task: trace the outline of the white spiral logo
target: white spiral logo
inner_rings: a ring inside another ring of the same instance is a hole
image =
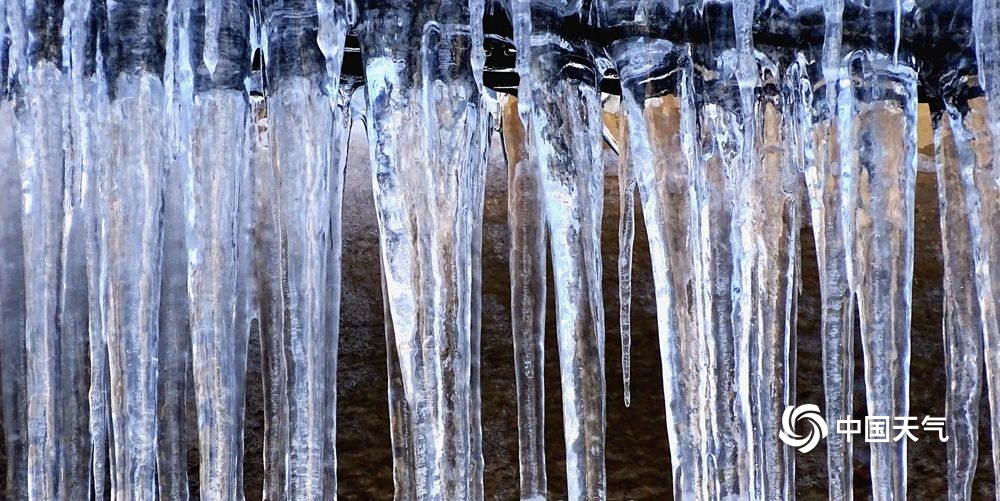
[[[782,418],[782,429],[779,433],[779,438],[788,445],[796,448],[803,453],[811,451],[819,442],[821,438],[825,438],[829,432],[825,419],[821,416],[819,407],[813,403],[800,406],[790,406],[785,409]],[[801,420],[808,422],[810,428],[807,434],[803,435],[796,433],[795,424]]]

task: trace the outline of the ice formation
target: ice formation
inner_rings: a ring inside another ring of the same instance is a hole
[[[507,165],[510,292],[521,498],[542,499],[560,490],[547,482],[545,447],[546,299],[554,297],[556,339],[568,499],[606,499],[606,329],[601,229],[605,191],[603,91],[621,95],[615,141],[621,213],[617,263],[625,405],[629,404],[633,246],[639,219],[652,256],[669,462],[678,499],[794,499],[796,449],[778,439],[785,410],[795,403],[802,230],[813,232],[820,278],[823,416],[832,430],[851,415],[906,417],[909,413],[918,102],[930,103],[942,239],[949,498],[970,499],[979,459],[980,394],[988,392],[994,476],[1000,478],[1000,138],[1000,2],[779,1],[345,0],[0,0],[0,408],[6,469],[0,492],[9,499],[334,499],[337,494],[337,370],[341,290],[342,220],[348,138],[354,118],[365,122],[380,248],[393,479],[396,499],[484,499],[482,369],[484,213],[490,125],[499,119]],[[243,483],[249,345],[261,348],[264,419],[262,492],[247,492]],[[907,440],[869,444],[872,498],[901,499],[907,492]],[[840,432],[825,436],[830,498],[853,497],[854,444]],[[855,319],[860,325],[866,410],[853,407]],[[188,438],[198,450],[197,479],[189,478]]]

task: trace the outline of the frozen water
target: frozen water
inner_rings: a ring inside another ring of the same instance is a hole
[[[795,404],[801,224],[811,225],[820,277],[825,421],[832,430],[847,415],[909,415],[918,100],[931,101],[944,271],[943,292],[949,498],[971,499],[979,460],[980,394],[988,392],[994,476],[1000,476],[999,226],[992,215],[1000,202],[1000,8],[995,0],[972,0],[956,7],[914,1],[564,1],[202,0],[0,0],[0,417],[6,466],[2,494],[13,499],[334,499],[337,494],[337,377],[347,137],[354,117],[364,121],[369,143],[383,285],[392,466],[397,499],[485,499],[490,457],[484,457],[481,360],[486,254],[483,225],[491,114],[501,122],[507,167],[511,322],[516,380],[520,495],[525,500],[550,496],[545,449],[545,304],[553,293],[568,498],[607,498],[605,324],[601,228],[604,200],[603,138],[616,145],[621,208],[617,270],[625,406],[631,397],[631,323],[633,246],[643,225],[652,260],[669,459],[675,497],[685,499],[793,499],[797,451],[777,439],[785,409]],[[263,492],[247,492],[243,484],[251,341],[260,341],[264,408]],[[907,496],[906,439],[868,444],[873,499]],[[854,445],[843,433],[825,436],[830,498],[853,497]],[[853,409],[855,314],[860,325],[866,410]],[[620,129],[606,130],[601,100],[608,92],[621,93]],[[197,470],[189,470],[189,444],[198,448]],[[491,87],[518,94],[495,98]]]

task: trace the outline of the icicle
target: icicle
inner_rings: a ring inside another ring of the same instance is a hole
[[[344,183],[348,152],[348,143],[352,122],[350,103],[359,81],[341,82],[341,69],[348,26],[354,23],[355,11],[353,1],[339,2],[328,0],[317,0],[318,24],[318,44],[326,59],[326,87],[329,94],[333,115],[333,131],[329,178],[330,202],[330,225],[327,270],[326,310],[325,314],[326,330],[324,367],[326,372],[323,386],[325,394],[324,410],[323,491],[326,498],[335,499],[337,491],[336,417],[337,399],[337,368],[341,291],[342,223],[342,207]]]
[[[849,203],[853,180],[850,171],[843,171],[840,157],[841,147],[849,148],[849,136],[841,138],[847,132],[840,129],[836,115],[837,109],[841,106],[838,86],[842,55],[841,51],[843,0],[834,0],[824,3],[825,30],[822,61],[822,81],[813,97],[812,107],[802,111],[812,120],[801,124],[804,157],[803,162],[818,264],[822,310],[821,326],[826,422],[832,423],[853,415],[854,347],[854,298],[850,287],[853,262],[853,212],[842,210]],[[853,494],[853,456],[852,445],[844,434],[830,433],[827,437],[827,465],[829,480],[829,495],[831,499],[848,499]],[[808,82],[800,82],[799,87],[804,89],[812,85]],[[807,93],[803,89],[802,98],[808,107]]]
[[[946,97],[933,111],[932,122],[934,133],[944,269],[944,316],[943,327],[947,379],[946,404],[949,500],[970,499],[978,458],[979,405],[982,382],[984,328],[991,324],[995,326],[995,319],[984,323],[979,298],[983,296],[977,282],[977,250],[990,245],[983,239],[987,223],[982,210],[991,195],[981,189],[993,190],[992,166],[981,164],[986,158],[978,153],[989,147],[989,137],[975,137],[976,131],[968,129],[966,120],[983,120],[982,111],[972,108],[966,96]]]
[[[163,240],[160,308],[159,315],[161,328],[158,351],[159,370],[158,397],[159,435],[158,439],[157,482],[160,499],[189,499],[186,435],[186,399],[192,379],[190,317],[188,298],[187,264],[188,254],[185,225],[185,177],[191,169],[190,146],[193,75],[190,62],[190,41],[187,34],[190,29],[190,2],[179,1],[171,3],[167,16],[167,62],[165,72],[168,141],[171,154],[165,172],[163,192]]]
[[[398,6],[376,9],[362,6],[359,34],[363,50],[369,100],[368,123],[373,162],[373,186],[379,224],[381,249],[401,374],[412,421],[417,498],[467,498],[482,490],[471,471],[473,397],[470,389],[472,356],[471,322],[472,262],[475,207],[482,192],[476,186],[484,167],[481,142],[486,140],[486,116],[472,70],[470,31],[463,5],[445,2],[421,7],[430,17],[421,22],[422,40],[409,39],[407,23],[426,18]]]
[[[69,59],[79,41],[70,36],[70,28],[81,14],[81,5],[67,5],[65,20],[62,7],[47,3],[19,2],[8,7],[7,18],[12,33],[11,74],[17,81],[15,89],[14,127],[21,186],[25,316],[23,333],[26,366],[26,429],[28,453],[26,468],[28,497],[47,498],[80,498],[89,496],[90,446],[85,374],[88,315],[86,253],[73,252],[85,244],[84,221],[81,214],[82,192],[82,164],[76,137],[64,131],[71,125],[71,70],[82,67],[83,60],[75,64]],[[19,357],[20,346],[13,346],[13,357]]]
[[[975,44],[979,83],[986,95],[991,136],[995,138],[1000,137],[1000,0],[973,0],[972,24],[975,37]],[[994,164],[1000,161],[1000,141],[993,141],[993,152]],[[988,356],[988,360],[998,360],[990,370],[993,375],[1000,373],[1000,354],[992,359]],[[1000,407],[992,407],[994,414],[1000,414]],[[994,438],[1000,438],[1000,431],[995,431]],[[1000,176],[1000,169],[995,168],[996,175]],[[995,461],[1000,457],[999,453],[994,456]]]
[[[6,83],[0,83],[0,191],[0,291],[0,316],[3,320],[0,330],[0,366],[2,370],[0,381],[0,417],[3,423],[6,466],[2,490],[13,499],[28,499],[28,482],[27,385],[25,342],[25,307],[24,294],[25,286],[24,251],[22,243],[22,211],[21,184],[16,154],[14,96],[6,95]],[[0,38],[0,52],[4,43]],[[0,79],[6,80],[6,75],[0,75]]]
[[[178,96],[180,107],[189,109],[190,130],[181,132],[179,140],[189,142],[188,167],[184,175],[184,199],[186,226],[188,298],[190,311],[192,362],[198,419],[200,459],[200,491],[202,499],[242,499],[243,401],[248,332],[236,326],[237,274],[239,227],[238,212],[249,122],[249,110],[243,87],[250,59],[249,47],[245,42],[249,28],[249,14],[243,1],[219,1],[215,7],[206,6],[205,32],[213,36],[201,45],[195,40],[181,41],[190,51],[189,61],[214,62],[206,76],[200,65],[195,71],[200,74],[193,88],[182,83]],[[182,29],[180,35],[184,37],[194,30]]]
[[[749,181],[748,225],[742,229],[752,231],[742,239],[750,242],[753,255],[747,289],[750,293],[749,330],[750,415],[747,426],[754,438],[752,442],[751,491],[762,497],[784,499],[794,496],[794,451],[765,430],[781,430],[781,418],[786,407],[794,404],[796,331],[800,206],[801,163],[796,160],[796,125],[793,118],[804,111],[804,102],[789,99],[776,65],[758,54],[759,87],[753,90],[755,97],[753,116],[754,126],[752,168]]]
[[[722,497],[746,495],[748,470],[745,466],[748,459],[744,401],[749,393],[745,386],[739,386],[736,378],[742,376],[736,358],[743,345],[744,307],[738,303],[745,297],[741,268],[748,256],[739,250],[742,245],[739,219],[743,214],[744,195],[735,192],[747,190],[741,168],[743,141],[737,109],[732,106],[739,91],[734,73],[735,53],[728,49],[718,60],[699,63],[713,65],[723,63],[712,71],[707,70],[696,75],[694,89],[703,99],[698,101],[694,110],[681,112],[693,115],[687,120],[698,120],[687,126],[696,140],[694,148],[702,158],[692,173],[694,217],[692,245],[694,277],[693,288],[698,305],[696,325],[705,343],[701,357],[705,366],[703,402],[709,434],[704,437],[708,452],[704,458],[706,471],[715,471],[717,495]]]
[[[509,95],[502,102],[502,115],[503,138],[508,171],[508,223],[511,241],[510,246],[512,332],[514,343],[515,372],[517,388],[520,496],[522,500],[541,500],[547,496],[544,437],[544,354],[546,279],[544,200],[539,169],[532,156],[531,138],[518,113],[518,100]]]
[[[287,344],[288,440],[288,495],[294,498],[334,498],[336,485],[335,464],[336,349],[339,315],[340,210],[346,142],[346,98],[341,96],[339,72],[347,21],[344,9],[324,2],[297,1],[272,2],[266,6],[269,94],[267,103],[272,161],[277,183],[273,210],[281,247],[280,264],[281,275],[270,279],[279,281],[286,324],[269,328],[265,336],[283,338]],[[317,16],[317,8],[325,10],[322,25]]]
[[[348,155],[348,141],[351,130],[350,98],[356,84],[344,85],[338,90],[341,96],[334,108],[334,123],[333,149],[330,160],[330,190],[331,194],[330,219],[330,241],[328,263],[326,320],[327,324],[325,364],[326,372],[324,388],[325,400],[324,487],[323,491],[326,497],[331,499],[335,497],[337,492],[336,417],[336,391],[341,289],[341,262],[343,241],[342,232],[342,207],[345,173]],[[331,77],[339,78],[339,73]]]
[[[483,454],[482,427],[481,355],[482,335],[482,290],[483,218],[485,207],[485,194],[488,154],[494,127],[488,126],[481,131],[483,135],[478,143],[480,157],[478,161],[481,167],[473,179],[472,220],[473,225],[471,263],[470,347],[469,410],[471,478],[469,497],[470,501],[481,501],[485,500],[484,483],[484,474],[485,466]],[[497,103],[494,95],[488,95],[485,89],[480,101],[484,109],[485,121],[489,124],[493,124],[497,111]],[[472,55],[475,73],[477,55],[475,46]],[[481,88],[482,75],[477,76],[477,84]]]
[[[100,258],[99,287],[109,355],[113,449],[112,497],[116,499],[151,499],[156,495],[157,421],[156,417],[158,368],[157,361],[159,324],[162,193],[166,148],[163,130],[165,113],[164,87],[160,79],[164,63],[162,54],[155,48],[158,38],[150,35],[164,32],[162,5],[150,7],[133,2],[108,3],[108,43],[112,57],[108,60],[108,80],[113,83],[106,135],[109,161],[98,174],[99,225],[98,254]]]
[[[90,439],[92,443],[92,471],[93,499],[103,499],[107,488],[106,481],[110,468],[109,460],[112,442],[110,404],[110,378],[109,357],[100,283],[101,261],[100,252],[100,218],[99,183],[100,173],[110,162],[110,156],[101,139],[106,137],[109,106],[107,80],[103,70],[103,58],[98,48],[96,69],[87,90],[88,97],[84,100],[90,105],[87,117],[90,141],[87,153],[91,159],[84,171],[84,208],[87,239],[86,245],[89,307],[90,425]]]
[[[600,225],[603,202],[603,163],[601,149],[602,120],[598,89],[600,77],[592,63],[582,63],[570,57],[593,61],[588,48],[569,49],[569,42],[550,32],[534,31],[530,59],[531,126],[541,172],[556,288],[557,316],[568,488],[568,498],[603,499],[606,495],[604,454],[605,428],[604,319],[601,285]]]
[[[627,145],[619,154],[618,178],[620,201],[618,272],[619,280],[621,355],[625,407],[630,406],[631,399],[630,384],[631,319],[632,263],[635,218],[634,209],[634,196],[636,188],[636,178],[633,165],[627,157]],[[621,120],[620,137],[627,141],[627,121]]]
[[[265,419],[264,428],[264,462],[263,497],[269,500],[283,499],[288,493],[289,404],[288,399],[288,364],[286,360],[285,319],[283,308],[283,266],[281,260],[282,247],[277,218],[277,196],[278,178],[272,160],[267,100],[261,99],[255,102],[252,112],[257,126],[252,152],[252,169],[254,173],[254,214],[256,222],[254,255],[258,297],[259,325],[262,365],[261,369]]]
[[[713,484],[715,472],[704,463],[709,451],[706,433],[707,415],[703,394],[708,375],[698,369],[704,358],[702,351],[704,339],[696,324],[700,306],[693,292],[695,255],[691,247],[698,232],[693,226],[696,209],[693,205],[691,183],[698,157],[694,152],[694,137],[692,78],[693,68],[685,47],[677,47],[668,41],[643,38],[627,38],[615,42],[610,49],[621,77],[623,110],[628,124],[628,136],[623,151],[625,160],[632,164],[641,199],[648,238],[656,293],[658,327],[668,434],[673,472],[674,498],[710,498],[718,490]],[[673,75],[668,79],[647,79],[649,75]]]
[[[394,500],[402,501],[415,499],[416,494],[415,471],[415,453],[411,423],[412,415],[406,397],[390,309],[389,294],[383,270],[382,280],[383,308],[387,354],[388,395],[390,422],[390,431],[393,453]]]
[[[888,55],[859,51],[848,57],[842,80],[852,82],[852,87],[842,91],[852,99],[838,108],[840,131],[850,136],[841,136],[841,160],[845,174],[855,177],[852,202],[844,205],[844,209],[854,214],[855,289],[858,301],[865,366],[865,377],[869,416],[908,417],[909,361],[913,247],[914,187],[916,172],[916,75],[908,65],[893,63]],[[898,441],[872,444],[871,472],[875,499],[898,499],[906,493],[906,438]]]
[[[986,125],[992,138],[992,156],[993,170],[996,186],[983,190],[984,193],[993,193],[1000,188],[1000,0],[973,0],[973,31],[975,35],[978,72],[978,82],[985,94]],[[994,478],[1000,478],[1000,382],[1000,343],[1000,329],[991,322],[986,325],[984,347],[991,414]],[[988,319],[1000,309],[1000,283],[996,283],[996,278],[977,276],[981,287],[987,286],[993,303],[984,307],[984,319]],[[1000,269],[1000,250],[995,247],[1000,239],[1000,229],[992,229],[987,241],[992,242],[988,268],[994,270]],[[998,482],[996,497],[1000,498],[1000,482]],[[977,271],[981,270],[981,264],[977,264]]]

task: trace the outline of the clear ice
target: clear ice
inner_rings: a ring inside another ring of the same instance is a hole
[[[793,499],[798,450],[782,441],[785,417],[796,401],[799,339],[817,340],[825,398],[821,403],[830,499],[852,499],[857,488],[879,501],[907,497],[907,439],[858,445],[838,431],[838,419],[910,415],[917,170],[935,175],[941,234],[943,338],[948,499],[974,499],[983,459],[981,428],[991,429],[993,477],[1000,478],[1000,51],[1000,2],[829,1],[479,0],[0,0],[0,427],[3,445],[0,497],[7,499],[335,499],[337,495],[337,382],[345,191],[349,133],[355,118],[366,125],[379,248],[393,484],[396,499],[486,499],[491,493],[482,381],[489,277],[483,267],[494,241],[484,227],[491,126],[497,120],[505,156],[510,311],[520,499],[607,499],[616,488],[606,465],[607,405],[602,230],[606,176],[618,175],[619,201],[617,280],[625,407],[632,401],[631,340],[647,334],[631,323],[635,244],[647,236],[652,269],[670,472],[677,499]],[[545,432],[546,302],[552,298],[565,454],[566,486],[548,483]],[[250,389],[263,390],[263,488],[251,493],[243,484]],[[812,233],[819,277],[819,332],[798,328],[804,231]],[[918,103],[929,103],[934,158],[919,170]],[[864,388],[855,388],[855,320],[859,328]],[[855,486],[856,459],[869,459],[870,485]],[[606,170],[605,140],[618,155],[616,169]],[[251,348],[260,345],[260,368],[249,367]],[[609,131],[603,117],[616,112],[620,127]],[[852,405],[864,389],[865,410]]]

